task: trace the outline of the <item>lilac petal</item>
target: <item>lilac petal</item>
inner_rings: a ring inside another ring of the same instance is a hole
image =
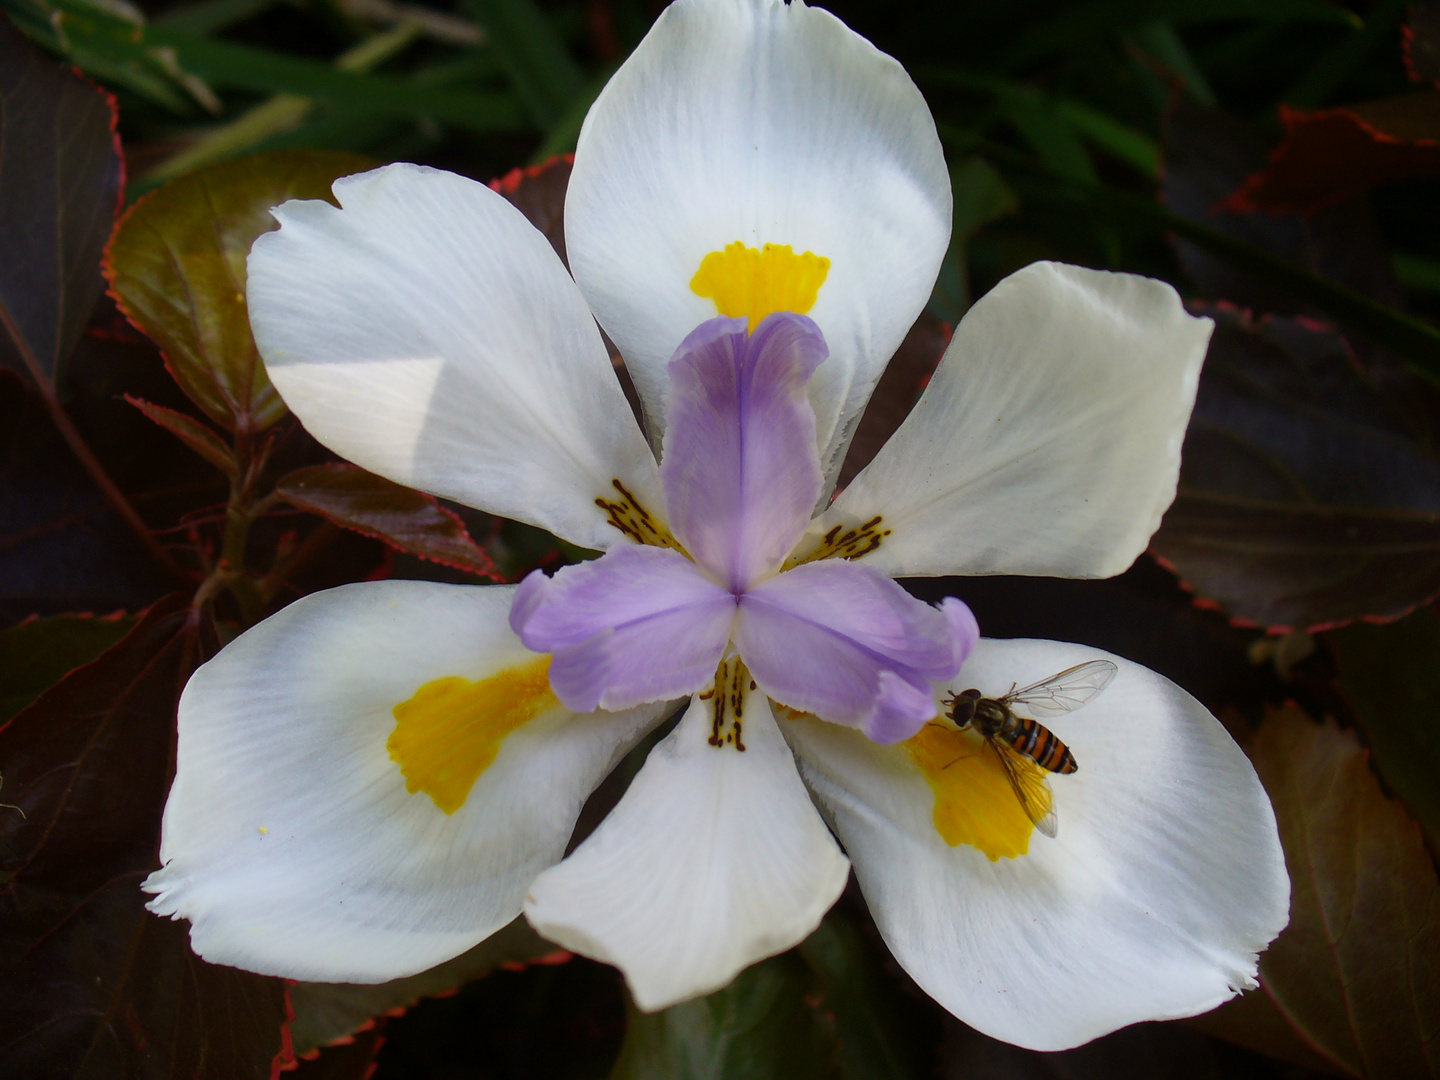
[[[562,569],[549,579],[540,571],[532,572],[518,587],[510,612],[510,626],[530,650],[554,654],[548,676],[553,690],[567,708],[583,713],[599,708],[613,711],[691,694],[712,679],[730,635],[736,604],[734,596],[705,577],[695,565],[671,549],[627,544],[612,549],[601,558]]]
[[[697,561],[738,594],[762,576],[776,572],[804,533],[822,487],[814,412],[806,395],[806,383],[829,352],[820,330],[808,317],[778,312],[764,319],[750,336],[744,319],[715,318],[702,324],[685,339],[669,363],[670,384],[661,473],[668,519],[673,531]]]
[[[957,666],[962,665],[974,649],[980,638],[980,632],[976,618],[970,608],[957,598],[947,597],[940,603],[940,609],[950,626],[953,637],[955,649],[954,659]]]
[[[878,742],[892,743],[909,737],[938,712],[932,684],[949,680],[958,673],[962,649],[955,636],[964,619],[957,609],[937,610],[912,597],[893,581],[863,565],[836,560],[803,564],[758,585],[742,597],[734,637],[743,659],[761,690],[780,703],[861,730]]]

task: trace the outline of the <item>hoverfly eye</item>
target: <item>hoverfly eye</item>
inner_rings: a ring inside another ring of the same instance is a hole
[[[976,705],[980,695],[979,690],[966,690],[954,698],[953,708],[950,715],[952,720],[960,727],[967,725],[974,718]]]

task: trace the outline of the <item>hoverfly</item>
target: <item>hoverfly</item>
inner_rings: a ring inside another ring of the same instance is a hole
[[[1027,767],[1031,762],[1045,772],[1068,774],[1079,768],[1072,753],[1064,743],[1034,717],[1054,717],[1078,709],[1099,694],[1110,683],[1118,670],[1115,664],[1107,660],[1093,660],[1072,667],[1023,688],[1014,688],[999,698],[986,698],[979,689],[966,689],[945,701],[949,717],[961,731],[971,726],[994,752],[1024,812],[1038,830],[1053,839],[1058,828],[1050,790],[1043,773]],[[1017,707],[1032,715],[1016,714]]]

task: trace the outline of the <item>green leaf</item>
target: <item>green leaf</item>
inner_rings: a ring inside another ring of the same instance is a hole
[[[631,1006],[626,1036],[610,1080],[789,1080],[828,1080],[838,1075],[834,1023],[809,1001],[816,987],[813,975],[794,953],[786,953],[745,969],[725,990],[648,1015]]]
[[[503,967],[547,962],[569,956],[537,935],[522,916],[460,956],[414,976],[371,985],[348,984],[296,983],[289,992],[294,1016],[290,1031],[297,1055],[334,1043],[359,1030],[371,1019],[413,1005],[422,998],[445,994]]]
[[[0,1051],[0,1076],[100,1080],[123,1077],[267,1080],[282,1049],[285,985],[279,980],[201,962],[189,950],[186,925],[149,915],[139,883],[156,867],[161,815],[172,776],[176,700],[190,673],[214,646],[213,631],[193,616],[187,598],[172,595],[149,610],[126,637],[91,663],[70,673],[0,730],[0,764],[5,782],[0,813],[0,1026],[7,1034]]]
[[[117,616],[67,615],[32,619],[0,632],[0,723],[7,721],[70,671],[93,660],[123,637],[134,624],[134,618]]]
[[[463,9],[469,11],[488,33],[517,93],[539,126],[548,130],[561,122],[572,104],[587,89],[585,76],[544,14],[531,0],[464,0]]]
[[[106,270],[112,291],[126,316],[164,349],[168,367],[188,396],[214,421],[233,431],[261,431],[285,415],[285,407],[266,375],[251,334],[245,297],[246,259],[254,239],[277,225],[268,210],[289,198],[329,198],[334,178],[363,170],[373,163],[359,155],[316,151],[261,154],[216,165],[175,180],[131,207],[118,225],[108,251]]]
[[[275,6],[281,0],[201,0],[195,3],[170,8],[154,20],[154,24],[170,29],[196,35],[211,35],[254,17]]]
[[[187,34],[156,25],[149,28],[145,38],[149,48],[162,47],[172,50],[178,65],[216,84],[267,93],[292,93],[354,112],[366,112],[379,115],[424,116],[475,132],[517,131],[528,127],[517,103],[507,95],[429,86],[394,77],[345,71],[331,65],[237,43]]]
[[[315,101],[294,94],[278,94],[220,126],[209,130],[177,153],[154,166],[127,185],[127,197],[132,199],[154,187],[205,165],[253,151],[277,137],[300,128],[317,108]],[[397,55],[418,37],[421,28],[415,22],[402,22],[395,27],[367,38],[335,59],[335,68],[350,71],[366,71]],[[371,117],[366,120],[373,128],[375,120]]]
[[[193,114],[196,104],[210,113],[219,113],[223,107],[208,86],[193,73],[183,70],[170,49],[145,44],[145,24],[134,7],[125,8],[99,0],[0,0],[0,7],[9,12],[24,31],[49,50],[61,54],[87,74],[109,85],[126,88],[173,112],[186,115]]]
[[[1411,405],[1429,389],[1404,372],[1362,368],[1344,339],[1310,321],[1286,318],[1258,319],[1219,307],[1205,311],[1216,321],[1183,451],[1178,493],[1150,547],[1204,597],[1251,624],[1277,629],[1317,629],[1362,617],[1396,617],[1440,592],[1440,459],[1432,452],[1434,433],[1414,419]]]
[[[1305,74],[1282,96],[1282,100],[1295,107],[1303,109],[1313,108],[1328,98],[1364,61],[1370,53],[1393,39],[1397,28],[1410,5],[1410,0],[1380,0],[1369,12],[1362,27],[1338,41],[1322,54]]]
[[[1020,200],[995,168],[982,157],[970,156],[951,168],[953,207],[951,241],[936,282],[929,307],[934,316],[954,326],[968,309],[972,300],[967,250],[971,239],[985,225],[1020,210]],[[904,404],[907,413],[912,397]]]
[[[1156,141],[1100,109],[1071,98],[1051,94],[1025,83],[995,75],[953,68],[919,67],[915,75],[926,83],[971,90],[993,95],[998,111],[1008,119],[1047,167],[1058,174],[1091,184],[1099,182],[1080,138],[1100,148],[1153,179],[1159,172],[1160,150]]]
[[[819,977],[824,994],[823,1006],[834,1013],[836,1031],[840,1034],[838,1055],[844,1080],[920,1080],[930,1075],[930,1065],[892,982],[883,970],[857,927],[837,910],[832,910],[798,949],[799,955]]]
[[[1305,1043],[1346,1071],[1378,1080],[1410,1080],[1440,1076],[1440,991],[1440,883],[1418,829],[1398,803],[1384,796],[1356,739],[1330,721],[1318,725],[1293,707],[1270,712],[1246,747],[1274,806],[1292,883],[1290,923],[1260,959],[1260,980],[1265,999]],[[1224,1009],[1208,1018],[1207,1030],[1223,1031]],[[1239,1031],[1252,1037],[1265,1028],[1251,1019]]]
[[[1137,26],[1126,35],[1127,45],[1145,54],[1164,67],[1171,76],[1178,78],[1191,98],[1206,108],[1215,108],[1218,103],[1209,82],[1170,22],[1162,19]]]
[[[277,482],[276,493],[296,507],[316,513],[341,526],[385,542],[404,552],[498,581],[503,579],[487,553],[475,543],[458,517],[438,504],[434,497],[389,481],[348,463],[336,463],[296,469]]]
[[[41,54],[8,20],[0,16],[0,253],[0,361],[43,386],[52,387],[104,288],[98,264],[118,206],[121,178],[113,105],[102,90]]]
[[[1095,39],[1132,25],[1163,19],[1179,26],[1235,21],[1336,24],[1353,27],[1358,22],[1355,16],[1341,6],[1321,0],[1092,0],[1086,3],[1060,5],[1061,15],[1035,22],[1001,58],[1001,67],[1017,68],[1091,44]]]
[[[1387,783],[1417,817],[1436,849],[1440,850],[1440,753],[1440,615],[1424,608],[1402,620],[1384,625],[1358,623],[1324,636],[1339,668],[1340,685],[1364,732],[1374,763]]]

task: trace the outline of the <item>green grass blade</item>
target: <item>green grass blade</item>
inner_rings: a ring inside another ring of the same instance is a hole
[[[422,115],[474,131],[522,130],[530,126],[517,101],[505,95],[423,86],[393,77],[343,71],[318,62],[226,41],[196,37],[156,26],[151,28],[146,41],[173,49],[180,65],[214,83],[267,93],[289,93],[326,102],[343,109],[389,115]]]
[[[506,69],[516,93],[525,104],[537,125],[546,130],[554,128],[563,118],[573,102],[586,91],[585,75],[545,16],[531,0],[465,0],[464,7],[487,32],[499,59]]]

